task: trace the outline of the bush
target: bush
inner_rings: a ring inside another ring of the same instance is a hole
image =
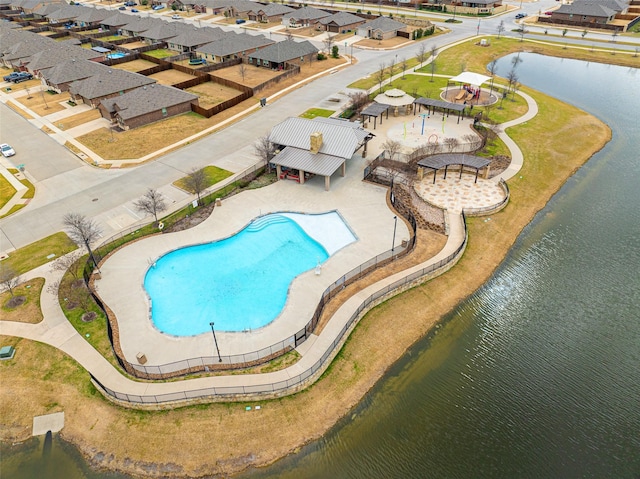
[[[324,53],[321,53],[321,52],[317,54],[317,60],[325,60],[327,59],[326,55],[322,54]]]
[[[338,58],[339,56],[339,47],[336,45],[335,44],[332,48],[332,52],[331,54],[332,58]]]
[[[348,109],[344,111],[340,114],[341,119],[342,118],[349,119],[354,116],[356,112],[354,110]]]

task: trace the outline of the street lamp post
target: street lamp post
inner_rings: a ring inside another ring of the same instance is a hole
[[[394,252],[395,246],[395,242],[397,223],[397,216],[394,216],[394,226],[392,244],[392,253]]]
[[[220,362],[222,362],[218,345],[215,333],[214,326],[214,322],[210,322],[210,324],[214,340],[215,347],[218,355],[219,361]]]

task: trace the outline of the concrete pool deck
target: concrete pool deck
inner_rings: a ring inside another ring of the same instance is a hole
[[[187,359],[214,356],[215,352],[211,331],[196,336],[178,337],[162,333],[155,328],[149,316],[149,303],[143,284],[145,272],[157,258],[168,252],[185,246],[218,240],[234,235],[254,219],[265,214],[284,212],[309,213],[324,213],[337,210],[358,240],[335,252],[323,265],[321,275],[316,275],[313,269],[300,275],[292,282],[283,312],[270,324],[260,329],[244,332],[216,332],[221,356],[246,354],[273,345],[290,337],[305,326],[312,316],[325,289],[349,271],[376,256],[391,249],[393,238],[394,214],[387,205],[387,188],[363,182],[361,176],[366,160],[357,155],[348,162],[346,177],[333,178],[331,192],[325,192],[323,178],[314,178],[302,185],[292,181],[279,181],[269,186],[244,192],[223,201],[203,223],[189,230],[152,236],[126,246],[109,257],[101,266],[101,279],[94,283],[101,298],[112,310],[117,318],[121,348],[127,360],[135,365],[137,355],[143,353],[147,359],[145,366],[161,365]],[[409,237],[409,231],[405,223],[399,220],[395,237],[396,245]]]

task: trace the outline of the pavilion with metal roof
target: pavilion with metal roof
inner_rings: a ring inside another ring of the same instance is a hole
[[[366,116],[369,122],[371,118],[374,118],[374,131],[376,127],[377,118],[380,117],[380,122],[382,126],[382,116],[386,111],[386,118],[388,119],[389,115],[388,111],[391,105],[386,105],[379,103],[374,102],[367,106],[361,113],[361,118],[363,123]]]
[[[453,154],[439,154],[426,157],[417,162],[418,167],[423,169],[425,168],[433,170],[433,182],[435,185],[437,171],[443,168],[445,169],[444,176],[446,180],[448,167],[452,165],[460,165],[460,178],[462,177],[463,167],[474,168],[476,171],[474,183],[477,183],[479,169],[486,168],[485,176],[488,176],[490,161],[485,158],[466,154],[457,153]]]
[[[312,120],[296,117],[292,117],[274,126],[269,136],[269,141],[277,146],[280,150],[271,161],[276,167],[278,179],[293,179],[302,184],[313,175],[325,176],[325,190],[330,190],[330,176],[340,168],[342,177],[346,174],[346,161],[352,157],[359,149],[363,148],[362,157],[366,156],[367,142],[375,136],[365,130],[360,123],[334,118],[324,118],[318,117]]]
[[[459,123],[461,117],[464,117],[464,113],[466,106],[463,104],[459,104],[422,97],[417,99],[413,102],[414,106],[414,115],[422,110],[423,106],[427,108],[430,115],[432,112],[435,114],[436,109],[441,109],[443,113],[443,118],[448,117],[450,112],[451,111],[458,112],[458,119],[457,123]],[[419,107],[416,109],[416,104]]]

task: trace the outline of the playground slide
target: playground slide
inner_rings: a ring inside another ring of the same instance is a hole
[[[456,102],[458,100],[462,100],[465,96],[467,92],[465,90],[461,90],[460,92],[455,98]]]
[[[465,101],[469,101],[473,99],[474,98],[474,94],[472,93],[468,93],[465,99]]]

